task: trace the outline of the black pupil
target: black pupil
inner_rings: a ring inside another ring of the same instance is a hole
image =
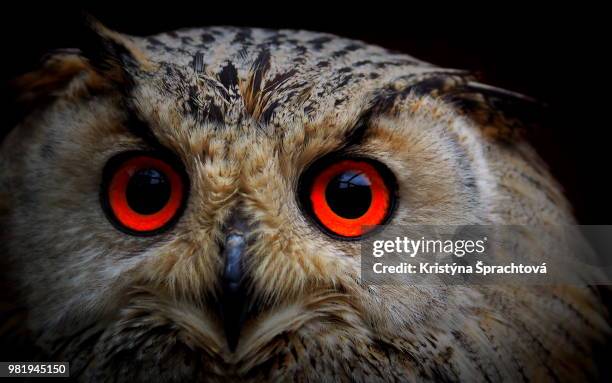
[[[161,210],[167,203],[170,197],[171,189],[169,182],[165,175],[156,169],[140,169],[130,179],[128,183],[126,193],[127,201],[131,209],[140,214],[146,215],[155,213]]]
[[[366,213],[370,206],[372,197],[370,180],[362,172],[350,170],[339,174],[332,179],[327,186],[325,192],[326,199],[329,206],[336,214],[343,218],[352,219],[360,217]]]

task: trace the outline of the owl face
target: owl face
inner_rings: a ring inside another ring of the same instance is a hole
[[[444,347],[413,349],[413,342],[452,331],[445,328],[468,323],[461,308],[471,307],[485,295],[477,289],[424,286],[366,286],[360,282],[360,242],[368,236],[367,225],[404,224],[467,224],[528,219],[526,215],[498,206],[513,199],[500,193],[501,175],[510,173],[508,158],[518,158],[507,148],[492,156],[490,149],[510,136],[508,125],[480,125],[478,118],[441,96],[467,92],[468,79],[462,73],[437,68],[408,56],[329,35],[308,32],[226,28],[185,30],[144,38],[129,38],[94,24],[96,35],[91,47],[56,54],[41,70],[20,79],[25,102],[45,101],[2,143],[2,246],[14,267],[11,276],[19,287],[28,312],[27,325],[37,346],[48,355],[70,360],[86,379],[99,378],[112,369],[119,376],[158,376],[184,377],[286,379],[308,369],[324,378],[341,366],[337,376],[377,370],[371,363],[380,363],[380,376],[393,371],[418,371],[417,365],[439,365]],[[555,183],[543,174],[546,191],[535,191],[530,204],[559,204],[547,214],[571,221]],[[465,104],[491,117],[482,92]],[[413,364],[406,349],[424,362]],[[538,173],[524,162],[525,172]],[[134,373],[135,364],[146,367]]]

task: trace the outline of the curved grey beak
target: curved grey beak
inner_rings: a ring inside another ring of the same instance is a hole
[[[243,286],[243,257],[246,251],[246,234],[247,226],[244,220],[241,219],[239,215],[235,214],[230,219],[225,229],[225,236],[222,254],[224,261],[224,267],[222,279],[222,292],[220,306],[222,319],[224,324],[224,329],[229,348],[232,352],[236,349],[240,335],[241,330],[245,320],[247,308],[247,302],[245,292]]]

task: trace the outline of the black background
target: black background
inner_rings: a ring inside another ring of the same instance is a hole
[[[577,8],[558,8],[529,5],[497,5],[493,8],[474,7],[470,9],[438,3],[417,7],[409,2],[386,3],[382,2],[333,4],[330,0],[325,4],[286,2],[282,4],[253,3],[246,5],[225,1],[213,3],[183,4],[174,1],[161,3],[151,2],[138,4],[100,4],[93,6],[45,5],[23,2],[3,11],[1,18],[2,30],[2,101],[6,108],[3,118],[2,130],[9,130],[18,118],[13,100],[15,96],[7,83],[10,79],[35,67],[44,53],[56,48],[79,47],[83,33],[83,9],[95,16],[108,26],[124,33],[146,35],[183,27],[217,25],[228,25],[318,30],[354,38],[404,52],[441,66],[474,70],[488,83],[530,95],[547,103],[549,107],[542,119],[542,126],[530,132],[529,137],[564,188],[582,224],[609,224],[608,184],[610,157],[610,104],[609,51],[611,46],[604,8],[596,9],[584,4]]]

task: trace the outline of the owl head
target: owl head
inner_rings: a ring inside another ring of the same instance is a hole
[[[592,363],[585,357],[572,362],[564,345],[575,345],[585,356],[606,325],[592,292],[559,288],[526,289],[521,287],[369,286],[360,279],[360,245],[373,226],[391,225],[574,222],[562,192],[528,144],[521,138],[516,121],[504,107],[528,102],[517,95],[481,84],[464,72],[439,68],[411,57],[359,42],[321,33],[224,27],[182,30],[142,38],[118,34],[93,21],[91,43],[78,49],[51,54],[38,70],[15,80],[28,114],[3,142],[0,151],[0,246],[10,268],[7,274],[16,289],[23,320],[18,321],[39,356],[71,362],[71,372],[84,380],[184,380],[190,378],[257,380],[305,380],[485,379],[592,374]]]

